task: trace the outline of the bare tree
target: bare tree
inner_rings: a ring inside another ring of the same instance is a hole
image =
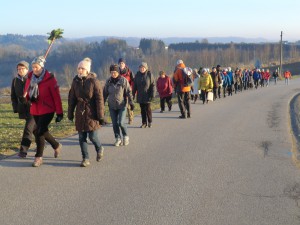
[[[74,69],[73,68],[71,65],[67,64],[65,64],[63,68],[63,72],[65,76],[65,80],[66,84],[70,89],[72,82],[72,81],[74,77],[75,73],[76,75],[76,70]]]

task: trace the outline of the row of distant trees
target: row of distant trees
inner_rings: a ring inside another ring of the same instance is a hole
[[[140,63],[143,61],[147,62],[151,71],[157,76],[160,70],[165,70],[168,74],[172,74],[177,60],[181,59],[185,62],[187,66],[194,68],[205,67],[211,67],[219,64],[224,66],[253,68],[258,60],[263,67],[278,65],[280,56],[280,47],[279,43],[248,44],[247,43],[211,44],[206,41],[189,43],[184,43],[165,45],[163,41],[154,39],[140,39],[139,49],[127,45],[126,41],[117,39],[108,39],[101,42],[94,42],[92,43],[64,41],[57,43],[55,47],[48,57],[46,65],[47,69],[55,73],[62,86],[69,86],[76,72],[78,62],[85,57],[90,57],[92,60],[92,70],[97,74],[100,79],[106,79],[109,75],[109,65],[117,62],[120,57],[124,58],[131,69],[136,72]],[[45,53],[44,50],[32,50],[19,45],[10,45],[6,46],[0,46],[0,87],[9,86],[12,78],[15,74],[15,67],[17,62],[21,60],[26,60],[30,63],[35,56]],[[300,59],[300,46],[295,44],[285,44],[283,47],[283,57],[285,61],[296,61]]]

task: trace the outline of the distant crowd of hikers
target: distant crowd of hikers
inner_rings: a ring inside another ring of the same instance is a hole
[[[132,124],[134,116],[133,112],[135,107],[134,101],[139,103],[142,120],[141,128],[152,128],[152,114],[151,103],[157,91],[160,99],[160,113],[165,112],[165,104],[168,108],[168,112],[172,110],[172,95],[176,94],[180,111],[179,119],[191,118],[191,102],[195,104],[198,98],[205,104],[227,96],[250,89],[269,86],[272,76],[276,85],[279,75],[277,69],[271,75],[270,71],[258,68],[250,70],[237,68],[233,71],[229,66],[223,68],[219,65],[210,69],[206,68],[194,69],[187,67],[182,60],[178,60],[172,77],[167,75],[165,71],[160,71],[158,79],[155,79],[146,62],[142,62],[134,76],[123,58],[118,59],[118,64],[112,64],[109,69],[110,75],[103,88],[95,73],[91,72],[91,58],[85,58],[77,65],[77,73],[72,82],[68,97],[68,109],[67,116],[70,121],[75,121],[75,127],[78,133],[82,159],[80,166],[85,168],[91,164],[88,149],[88,138],[93,144],[96,151],[96,161],[100,161],[103,157],[104,149],[100,140],[100,127],[106,124],[104,109],[107,101],[115,139],[114,146],[129,145],[129,138],[126,120],[126,113],[128,117],[128,124]],[[55,122],[60,122],[63,118],[63,110],[59,87],[55,76],[45,68],[46,59],[42,56],[38,56],[31,63],[31,69],[29,73],[29,63],[23,60],[17,64],[17,76],[12,80],[11,91],[11,100],[14,113],[18,113],[20,119],[26,119],[18,157],[26,159],[34,135],[36,144],[36,152],[32,167],[39,167],[43,162],[43,152],[47,141],[54,150],[54,158],[61,156],[62,146],[49,132],[49,125],[56,114]],[[288,85],[292,74],[288,71],[284,71],[285,85]]]

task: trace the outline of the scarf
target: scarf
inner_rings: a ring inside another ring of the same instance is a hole
[[[121,77],[120,74],[119,76],[115,78],[111,77],[111,84],[112,82],[115,86],[117,84]]]
[[[27,79],[27,75],[23,76],[20,76],[18,73],[17,78],[17,79],[21,80],[22,82],[26,81],[24,80]]]
[[[39,95],[39,92],[38,85],[43,79],[45,75],[45,70],[44,68],[40,76],[38,78],[37,76],[33,74],[32,78],[31,79],[29,90],[29,97],[31,101],[36,101]]]

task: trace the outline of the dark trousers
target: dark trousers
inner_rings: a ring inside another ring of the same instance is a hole
[[[179,92],[178,94],[177,92],[178,102],[178,103],[182,116],[185,116],[187,111],[187,115],[191,115],[190,104],[190,92]]]
[[[23,132],[22,140],[21,141],[20,152],[28,153],[27,152],[32,142],[33,137],[33,133],[36,129],[36,124],[34,119],[31,115],[27,118],[26,119],[25,126]]]
[[[48,127],[54,116],[54,113],[48,113],[50,114],[39,115],[35,115],[34,118],[37,128],[34,132],[35,133],[37,149],[35,157],[42,157],[45,145],[45,140],[51,145],[53,149],[54,149],[58,148],[59,144],[49,132]]]
[[[208,92],[204,90],[201,90],[201,98],[203,102],[204,105],[205,103],[206,101],[207,103],[207,98]]]
[[[151,103],[140,103],[141,112],[142,120],[142,124],[147,124],[148,121],[148,124],[152,123],[152,116]]]
[[[213,96],[214,94],[213,99],[215,100],[217,97],[217,90],[218,88],[217,87],[213,87]]]
[[[169,96],[165,97],[161,97],[160,99],[160,103],[161,111],[165,111],[165,103],[167,103],[169,111],[171,110],[172,106],[172,96]]]
[[[259,84],[259,80],[254,80],[254,85],[256,89],[257,89],[257,88]]]

